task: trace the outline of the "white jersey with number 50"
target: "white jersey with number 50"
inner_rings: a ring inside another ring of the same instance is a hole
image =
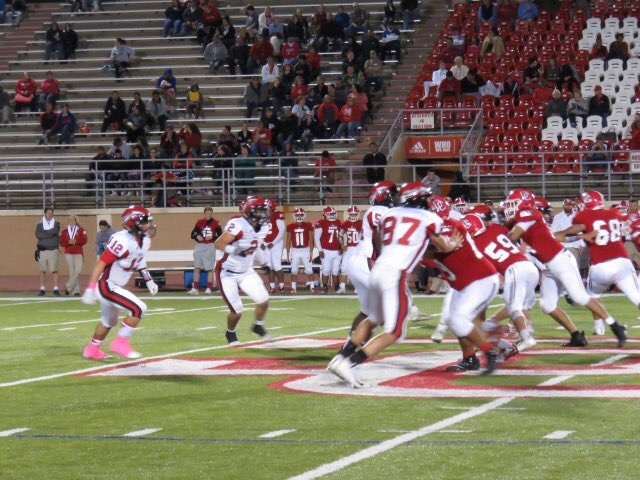
[[[150,249],[151,241],[149,237],[144,236],[140,245],[137,238],[127,230],[122,230],[112,235],[106,247],[105,252],[101,255],[110,256],[114,256],[118,259],[106,267],[103,276],[106,276],[107,280],[119,286],[125,286],[128,282],[133,272],[147,267],[144,255]]]
[[[225,253],[218,263],[218,268],[237,273],[243,273],[252,268],[255,253],[260,244],[263,240],[264,236],[255,231],[254,227],[243,217],[237,217],[228,221],[224,228],[224,231],[236,238],[230,245],[239,247],[239,250],[244,253],[244,256],[237,254],[231,254]],[[268,230],[267,226],[263,226],[260,230],[261,234]]]
[[[395,207],[388,210],[380,219],[380,227],[382,234],[381,253],[376,261],[376,265],[383,264],[402,270],[407,270],[411,272],[422,258],[427,247],[431,235],[439,233],[442,221],[437,215],[432,212],[416,208],[400,207]]]
[[[368,258],[372,258],[374,252],[373,241],[372,239],[375,232],[379,231],[380,219],[389,209],[389,207],[381,205],[374,205],[367,210],[362,220],[362,227],[360,239],[358,246],[358,252],[362,254]]]

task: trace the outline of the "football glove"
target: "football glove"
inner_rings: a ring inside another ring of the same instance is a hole
[[[152,296],[157,294],[158,292],[158,285],[151,279],[146,282],[146,285],[149,291]]]
[[[93,288],[86,288],[81,298],[82,303],[89,305],[91,304],[95,304],[97,300],[96,290]]]

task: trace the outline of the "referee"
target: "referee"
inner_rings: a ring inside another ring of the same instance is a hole
[[[201,270],[208,272],[208,281],[205,293],[210,294],[215,288],[213,284],[213,273],[216,261],[216,253],[214,243],[217,238],[222,234],[222,230],[218,221],[213,218],[213,209],[210,207],[205,207],[204,212],[204,218],[198,220],[194,228],[191,233],[191,237],[196,243],[194,250],[194,273],[192,287],[188,293],[195,296],[199,293],[197,287]]]

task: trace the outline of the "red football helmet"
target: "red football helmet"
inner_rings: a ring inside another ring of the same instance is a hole
[[[251,199],[258,198],[257,196],[253,195],[251,195],[242,200],[239,205],[239,209],[240,213],[243,213],[244,205],[245,207],[246,202],[250,201]]]
[[[393,206],[395,194],[397,193],[397,186],[393,182],[387,181],[381,181],[376,183],[371,187],[368,198],[370,205],[385,205],[390,207]]]
[[[269,209],[267,200],[259,196],[251,196],[241,203],[241,212],[243,216],[254,228],[258,228],[259,226],[264,225],[269,222]]]
[[[304,209],[300,207],[297,207],[294,211],[294,219],[297,223],[301,223],[305,220],[306,216],[306,213]]]
[[[360,210],[357,206],[353,205],[348,208],[347,213],[347,217],[349,221],[355,222],[359,219]]]
[[[469,233],[474,237],[479,235],[485,231],[487,231],[483,221],[478,215],[472,214],[467,214],[460,220]]]
[[[626,215],[628,211],[629,202],[626,200],[622,200],[617,204],[616,203],[615,208],[620,211],[621,214]]]
[[[604,196],[599,192],[594,190],[590,190],[585,192],[581,194],[582,201],[584,208],[589,209],[601,209],[604,204]]]
[[[430,198],[429,204],[429,208],[440,217],[443,219],[449,218],[450,208],[446,198],[439,196],[435,195]]]
[[[429,208],[429,199],[432,195],[431,189],[421,182],[415,181],[404,184],[399,191],[399,205],[425,209]]]
[[[267,199],[267,204],[270,211],[273,212],[277,209],[278,205],[278,204],[277,200],[271,199]]]
[[[467,206],[466,202],[463,197],[459,197],[454,200],[453,205],[455,210],[461,213],[465,213],[467,210]]]
[[[504,214],[507,219],[512,219],[521,208],[535,208],[535,196],[530,191],[523,189],[516,189],[511,191],[505,202]]]
[[[492,221],[493,217],[493,211],[485,204],[479,204],[470,209],[467,213],[471,213],[476,215],[480,217],[483,221],[488,222]]]
[[[139,235],[145,235],[153,226],[152,221],[153,219],[149,211],[144,206],[130,206],[122,213],[121,220],[123,227],[131,233]]]
[[[536,198],[534,202],[535,208],[541,212],[547,214],[551,212],[552,207],[550,203],[544,198]]]
[[[450,197],[446,197],[446,201],[450,207],[451,206],[453,205],[453,199]]]
[[[335,208],[331,206],[325,206],[323,210],[323,215],[326,220],[331,221],[335,221],[337,218],[337,212]]]

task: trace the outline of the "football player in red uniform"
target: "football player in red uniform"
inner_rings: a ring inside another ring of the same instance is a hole
[[[541,213],[535,207],[535,197],[530,191],[519,189],[510,193],[505,204],[505,215],[512,228],[509,234],[510,239],[515,242],[522,240],[531,248],[531,252],[545,267],[541,283],[541,309],[571,333],[571,340],[565,346],[585,346],[587,342],[583,332],[579,332],[571,320],[557,305],[559,296],[564,286],[569,295],[576,304],[586,307],[593,313],[595,318],[602,318],[610,326],[617,338],[621,347],[626,339],[625,328],[614,320],[599,301],[588,294],[582,282],[577,263],[573,255],[564,249],[552,234]]]
[[[334,280],[334,286],[339,274],[342,251],[341,238],[340,234],[341,224],[337,217],[337,212],[333,206],[328,206],[323,209],[323,218],[317,221],[314,227],[314,240],[320,256],[322,267],[322,276],[323,294],[328,292],[329,275],[332,275]]]
[[[299,207],[294,210],[294,221],[287,226],[286,231],[286,246],[291,267],[291,289],[290,293],[296,293],[297,287],[297,278],[300,266],[303,265],[305,273],[310,281],[310,286],[312,293],[315,293],[315,283],[313,279],[312,259],[314,227],[311,223],[305,221],[306,213],[303,208]]]
[[[357,247],[359,242],[360,232],[362,228],[362,221],[359,217],[360,211],[357,206],[353,205],[347,209],[347,219],[341,223],[341,229],[342,243],[344,246],[344,252],[342,256],[341,265],[339,288],[336,293],[341,294],[346,293],[346,281],[352,256],[356,253]]]
[[[624,218],[617,209],[613,208],[608,209],[604,208],[604,197],[600,192],[592,190],[582,193],[584,209],[576,213],[572,221],[573,225],[555,234],[557,240],[564,241],[569,236],[579,235],[587,242],[591,261],[591,265],[589,270],[588,291],[594,298],[598,298],[614,284],[623,292],[635,306],[640,307],[640,284],[636,276],[633,265],[629,259],[623,241]],[[605,330],[601,318],[594,317],[596,324],[595,328]]]
[[[465,199],[462,197],[457,197],[453,202],[453,206],[454,210],[462,214],[463,214],[467,213],[467,205]]]
[[[282,258],[284,245],[285,223],[285,216],[283,211],[277,211],[278,204],[276,200],[267,199],[270,213],[269,223],[267,227],[267,233],[260,248],[264,251],[266,263],[269,269],[268,276],[270,292],[272,294],[276,292],[275,280],[278,279],[278,288],[280,293],[284,293],[284,273],[282,269]]]

